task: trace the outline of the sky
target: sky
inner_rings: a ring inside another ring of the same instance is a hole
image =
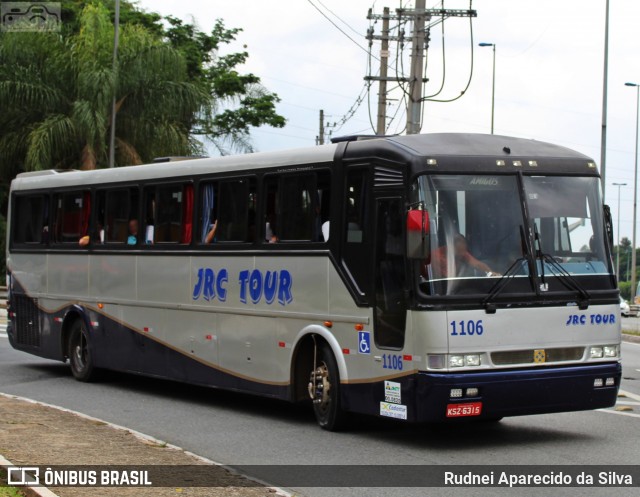
[[[472,74],[470,86],[458,100],[447,103],[429,101],[424,105],[422,133],[439,132],[490,133],[493,58],[491,47],[478,47],[479,42],[496,44],[494,133],[557,143],[591,156],[600,166],[601,151],[606,0],[476,0],[472,2],[477,18],[451,18],[431,29],[425,96],[442,91],[436,98],[447,100],[460,96]],[[276,110],[288,120],[283,129],[265,127],[252,130],[252,142],[257,151],[263,151],[313,146],[319,133],[320,109],[325,113],[326,132],[334,135],[373,134],[377,111],[377,82],[367,88],[363,77],[379,72],[380,44],[375,41],[370,51],[364,35],[371,26],[380,35],[381,23],[367,20],[367,13],[382,14],[383,8],[413,7],[414,0],[139,0],[137,5],[146,10],[196,23],[201,30],[209,32],[218,18],[229,28],[242,28],[234,44],[222,49],[222,53],[247,49],[250,58],[240,70],[258,75],[265,87],[282,98]],[[616,237],[632,237],[637,105],[637,89],[625,86],[625,82],[640,82],[640,33],[637,29],[640,7],[638,0],[610,0],[606,167],[606,202],[611,205]],[[389,94],[388,133],[403,133],[406,120],[400,87]],[[397,58],[394,44],[390,75],[400,67],[408,71],[409,46],[402,52],[406,56]],[[469,0],[447,0],[443,6],[448,9],[469,9]],[[427,0],[427,8],[440,7],[441,2]],[[620,188],[611,183],[627,183]],[[413,28],[406,26],[407,37]]]

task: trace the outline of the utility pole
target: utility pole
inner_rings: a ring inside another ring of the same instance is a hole
[[[321,108],[319,115],[319,134],[316,141],[317,141],[316,145],[323,145],[324,143],[324,112]]]
[[[407,123],[406,134],[417,134],[421,131],[422,97],[423,79],[425,28],[425,24],[427,17],[425,14],[426,0],[416,0],[415,6],[413,26],[411,64],[411,70],[409,78],[409,107],[407,113]]]
[[[384,9],[382,16],[373,14],[370,8],[366,19],[373,20],[382,19],[383,24],[381,35],[375,35],[373,28],[369,29],[366,37],[369,41],[370,50],[373,40],[380,40],[382,44],[380,62],[380,76],[366,75],[364,81],[379,81],[380,85],[378,103],[378,116],[376,130],[377,134],[384,134],[386,130],[386,116],[387,88],[386,83],[390,81],[395,83],[408,85],[406,92],[409,97],[407,112],[407,134],[418,134],[421,129],[422,106],[424,99],[422,94],[423,86],[428,80],[423,74],[426,48],[426,42],[431,27],[430,22],[432,18],[442,18],[432,24],[442,22],[451,17],[478,17],[475,10],[446,9],[442,8],[432,9],[425,9],[426,0],[415,0],[415,8],[411,9],[403,8],[396,9],[394,14],[390,14],[388,8]],[[400,53],[406,41],[411,41],[412,46],[410,70],[410,75],[406,77],[400,74],[388,75],[389,42],[395,42],[399,44]],[[408,20],[413,21],[413,34],[407,38],[401,26]],[[389,26],[390,19],[398,21],[397,34],[391,34]]]
[[[376,134],[381,136],[386,134],[386,116],[387,94],[387,82],[389,50],[389,28],[390,12],[388,7],[383,8],[382,27],[382,32],[380,58],[380,75],[378,101],[377,129]]]

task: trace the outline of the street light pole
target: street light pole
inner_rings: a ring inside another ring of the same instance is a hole
[[[491,134],[494,134],[494,120],[495,98],[495,80],[496,58],[496,43],[479,43],[479,47],[487,47],[491,46],[493,53],[493,66],[492,89],[492,97],[491,118]]]
[[[619,268],[620,260],[620,201],[620,190],[622,186],[626,186],[626,183],[612,183],[612,185],[618,187],[618,208],[617,213],[618,211],[617,228],[617,241],[618,241],[616,253],[616,274],[618,282],[620,281],[620,266]]]
[[[640,107],[640,86],[639,84],[627,82],[625,86],[636,88],[636,129],[635,152],[634,181],[633,219],[632,238],[631,284],[631,288],[630,288],[632,304],[635,304],[636,286],[636,221],[637,201],[638,149],[638,131]]]

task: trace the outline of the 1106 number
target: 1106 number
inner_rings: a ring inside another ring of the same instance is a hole
[[[480,320],[475,321],[471,320],[466,321],[462,320],[457,322],[453,320],[450,324],[451,328],[451,336],[465,336],[482,335],[484,331],[483,322],[484,321]]]

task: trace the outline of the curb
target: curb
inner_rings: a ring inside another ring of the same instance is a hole
[[[640,344],[640,336],[636,335],[625,334],[623,331],[622,336],[622,341],[630,343],[636,343]]]
[[[148,442],[177,450],[206,464],[222,467],[226,470],[234,474],[257,483],[267,488],[274,496],[281,497],[295,497],[293,494],[281,488],[272,485],[260,479],[244,474],[229,466],[209,459],[186,450],[180,447],[135,430],[119,425],[88,415],[59,406],[27,398],[0,392],[0,396],[11,399],[23,401],[75,415],[86,420],[103,424],[117,430],[129,433],[144,442]],[[29,489],[34,491],[35,495],[42,497],[59,497],[44,486],[30,486],[19,488],[27,493],[24,489]],[[16,466],[1,455],[0,456],[0,466]]]

